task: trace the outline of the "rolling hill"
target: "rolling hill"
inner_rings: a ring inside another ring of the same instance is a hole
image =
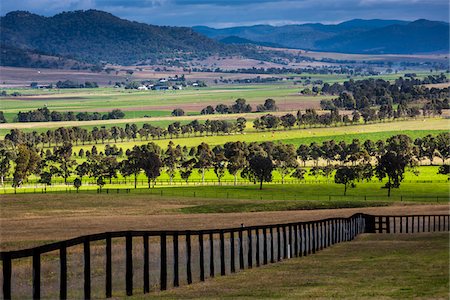
[[[20,54],[32,52],[44,53],[51,56],[68,57],[81,61],[91,63],[104,62],[122,64],[132,64],[140,62],[154,62],[159,59],[183,57],[183,56],[200,57],[214,53],[225,54],[223,55],[238,53],[241,49],[236,46],[223,44],[197,33],[190,28],[184,27],[155,26],[121,19],[105,12],[94,10],[65,12],[50,17],[45,17],[22,11],[16,11],[8,13],[0,19],[0,41],[3,49],[18,49],[23,50]],[[18,50],[8,52],[8,54],[20,53]],[[8,60],[14,62],[14,56]]]
[[[395,20],[367,20],[355,19],[335,25],[324,25],[319,23],[279,26],[260,25],[219,29],[202,26],[192,28],[197,32],[218,40],[223,40],[231,37],[245,39],[255,43],[270,43],[292,48],[349,53],[380,54],[390,53],[395,54],[407,54],[437,52],[449,52],[449,24],[444,22],[421,20],[410,22]]]

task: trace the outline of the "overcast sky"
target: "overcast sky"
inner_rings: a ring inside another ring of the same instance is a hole
[[[107,11],[119,17],[157,25],[187,26],[204,25],[215,27],[229,27],[233,26],[261,24],[281,25],[311,22],[334,23],[356,18],[367,19],[390,19],[413,20],[423,18],[433,20],[449,21],[449,5],[448,0],[295,0],[220,0],[216,1],[198,0],[1,0],[0,6],[2,15],[14,10],[26,10],[42,15],[51,16],[62,11],[85,9],[97,9]]]

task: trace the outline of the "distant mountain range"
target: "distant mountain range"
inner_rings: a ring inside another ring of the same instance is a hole
[[[319,23],[279,26],[260,25],[219,29],[202,26],[192,27],[195,31],[222,42],[242,44],[246,41],[254,44],[270,44],[282,47],[294,48],[311,50],[350,53],[375,54],[406,54],[440,52],[449,52],[449,24],[444,22],[421,20],[411,22],[395,20],[367,20],[355,19],[335,25],[324,25]]]
[[[186,62],[195,59],[202,59],[212,55],[229,56],[237,55],[258,60],[270,61],[278,56],[287,57],[288,53],[261,51],[256,45],[354,53],[412,53],[449,52],[449,23],[421,20],[410,22],[394,20],[353,20],[335,25],[311,24],[282,26],[278,27],[263,25],[217,29],[201,26],[192,28],[148,25],[119,18],[109,13],[96,10],[81,11],[64,12],[51,17],[46,17],[23,11],[11,12],[0,18],[0,64],[12,66],[47,67],[86,67],[86,64],[113,63],[122,65],[143,63],[152,64],[167,60]]]

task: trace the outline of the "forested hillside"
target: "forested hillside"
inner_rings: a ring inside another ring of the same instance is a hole
[[[151,63],[163,58],[190,57],[200,57],[216,53],[224,55],[235,54],[240,52],[237,46],[225,45],[215,41],[195,32],[191,28],[179,27],[155,26],[121,19],[105,12],[93,10],[64,12],[51,17],[45,17],[22,11],[11,12],[0,18],[0,25],[2,49],[25,49],[56,56],[71,57],[84,62],[93,63],[105,62],[121,64],[132,64],[145,61]],[[14,56],[1,60],[14,63]],[[20,53],[23,57],[24,53],[17,50],[8,54]]]
[[[404,54],[432,52],[449,52],[449,24],[444,22],[421,20],[410,22],[395,20],[364,20],[356,19],[333,25],[326,25],[318,23],[297,25],[276,26],[262,25],[216,29],[203,26],[193,27],[196,31],[214,39],[223,40],[231,37],[245,39],[252,43],[272,43],[285,47],[312,50],[352,53],[379,54],[385,53]]]

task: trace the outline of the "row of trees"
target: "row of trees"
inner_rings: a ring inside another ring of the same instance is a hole
[[[335,83],[331,85],[327,83],[323,84],[321,92],[325,94],[338,95],[338,97],[332,100],[333,105],[338,108],[353,109],[359,109],[368,108],[379,105],[396,104],[402,104],[409,103],[420,100],[433,100],[437,99],[441,100],[448,99],[449,92],[449,88],[427,88],[422,84],[449,82],[444,74],[429,77],[423,80],[417,79],[409,79],[399,78],[394,83],[381,79],[376,79],[352,80],[347,81],[342,84]]]
[[[252,105],[246,103],[246,99],[240,98],[236,100],[235,99],[235,103],[231,105],[219,104],[214,108],[213,106],[209,105],[202,109],[201,112],[202,115],[215,114],[215,113],[219,114],[242,113],[249,113],[253,111]],[[275,100],[269,98],[265,100],[264,104],[257,105],[257,112],[272,111],[277,111],[278,109]]]
[[[146,123],[140,128],[135,124],[126,124],[125,127],[112,126],[111,128],[101,127],[94,127],[90,130],[79,127],[61,127],[55,130],[49,130],[41,133],[35,132],[24,132],[19,129],[12,129],[9,133],[5,135],[5,140],[10,141],[16,145],[25,143],[46,146],[59,145],[65,142],[84,145],[92,142],[96,143],[108,141],[120,142],[139,139],[143,140],[179,137],[180,135],[184,137],[193,135],[198,136],[219,134],[242,133],[246,126],[246,118],[240,117],[236,121],[218,120],[207,120],[202,124],[196,119],[184,125],[179,122],[173,122],[164,128]]]
[[[318,125],[323,126],[327,126],[341,124],[359,124],[362,117],[364,123],[407,117],[414,118],[420,115],[420,110],[415,107],[409,108],[403,105],[399,105],[396,111],[391,105],[383,105],[378,110],[368,108],[357,111],[358,110],[353,111],[351,115],[345,114],[340,114],[338,109],[336,108],[331,109],[329,113],[318,114],[315,109],[307,109],[303,114],[301,110],[297,112],[296,116],[290,113],[279,117],[271,114],[268,114],[255,119],[253,123],[253,127],[258,130],[270,130],[277,129],[281,127],[285,129],[290,129],[295,126],[302,127],[310,126],[309,127]]]
[[[119,119],[123,119],[125,115],[124,112],[119,109],[115,109],[110,112],[104,114],[97,112],[90,113],[88,112],[81,112],[77,113],[72,111],[65,112],[55,111],[50,111],[47,107],[43,107],[36,110],[25,112],[19,112],[15,120],[17,122],[46,122],[69,121],[83,121],[100,120]]]
[[[68,180],[74,174],[78,177],[77,184],[81,184],[83,177],[87,176],[96,179],[100,187],[105,183],[104,179],[109,178],[110,182],[120,173],[125,177],[133,177],[136,188],[138,174],[144,173],[147,178],[149,187],[154,183],[164,169],[169,176],[171,183],[177,171],[187,184],[195,168],[200,174],[204,182],[206,170],[213,169],[219,183],[227,171],[233,176],[236,184],[238,174],[243,178],[255,183],[259,183],[261,189],[264,182],[272,182],[272,173],[275,169],[281,176],[283,184],[286,176],[304,179],[306,161],[313,160],[315,165],[309,172],[315,176],[322,174],[328,178],[334,173],[335,182],[344,184],[346,190],[348,185],[360,180],[370,180],[375,176],[381,180],[387,177],[388,196],[392,188],[398,188],[403,178],[406,168],[415,166],[417,162],[425,158],[433,160],[430,153],[438,153],[444,162],[450,158],[450,133],[442,133],[436,136],[429,135],[413,142],[407,135],[394,136],[384,141],[375,141],[367,140],[362,143],[356,139],[348,144],[344,142],[326,141],[320,144],[314,142],[309,145],[301,145],[297,148],[290,144],[268,142],[258,143],[232,142],[212,147],[205,143],[191,148],[176,146],[171,141],[165,150],[152,142],[127,150],[125,159],[119,161],[117,156],[92,153],[79,165],[72,155],[72,145],[68,143],[55,147],[53,153],[40,154],[33,146],[22,144],[16,146],[3,142],[0,148],[0,170],[2,181],[13,170],[13,187],[20,187],[32,173],[40,177],[39,182],[50,185],[53,176],[61,176],[66,184]],[[323,166],[319,166],[320,159],[327,163]]]

